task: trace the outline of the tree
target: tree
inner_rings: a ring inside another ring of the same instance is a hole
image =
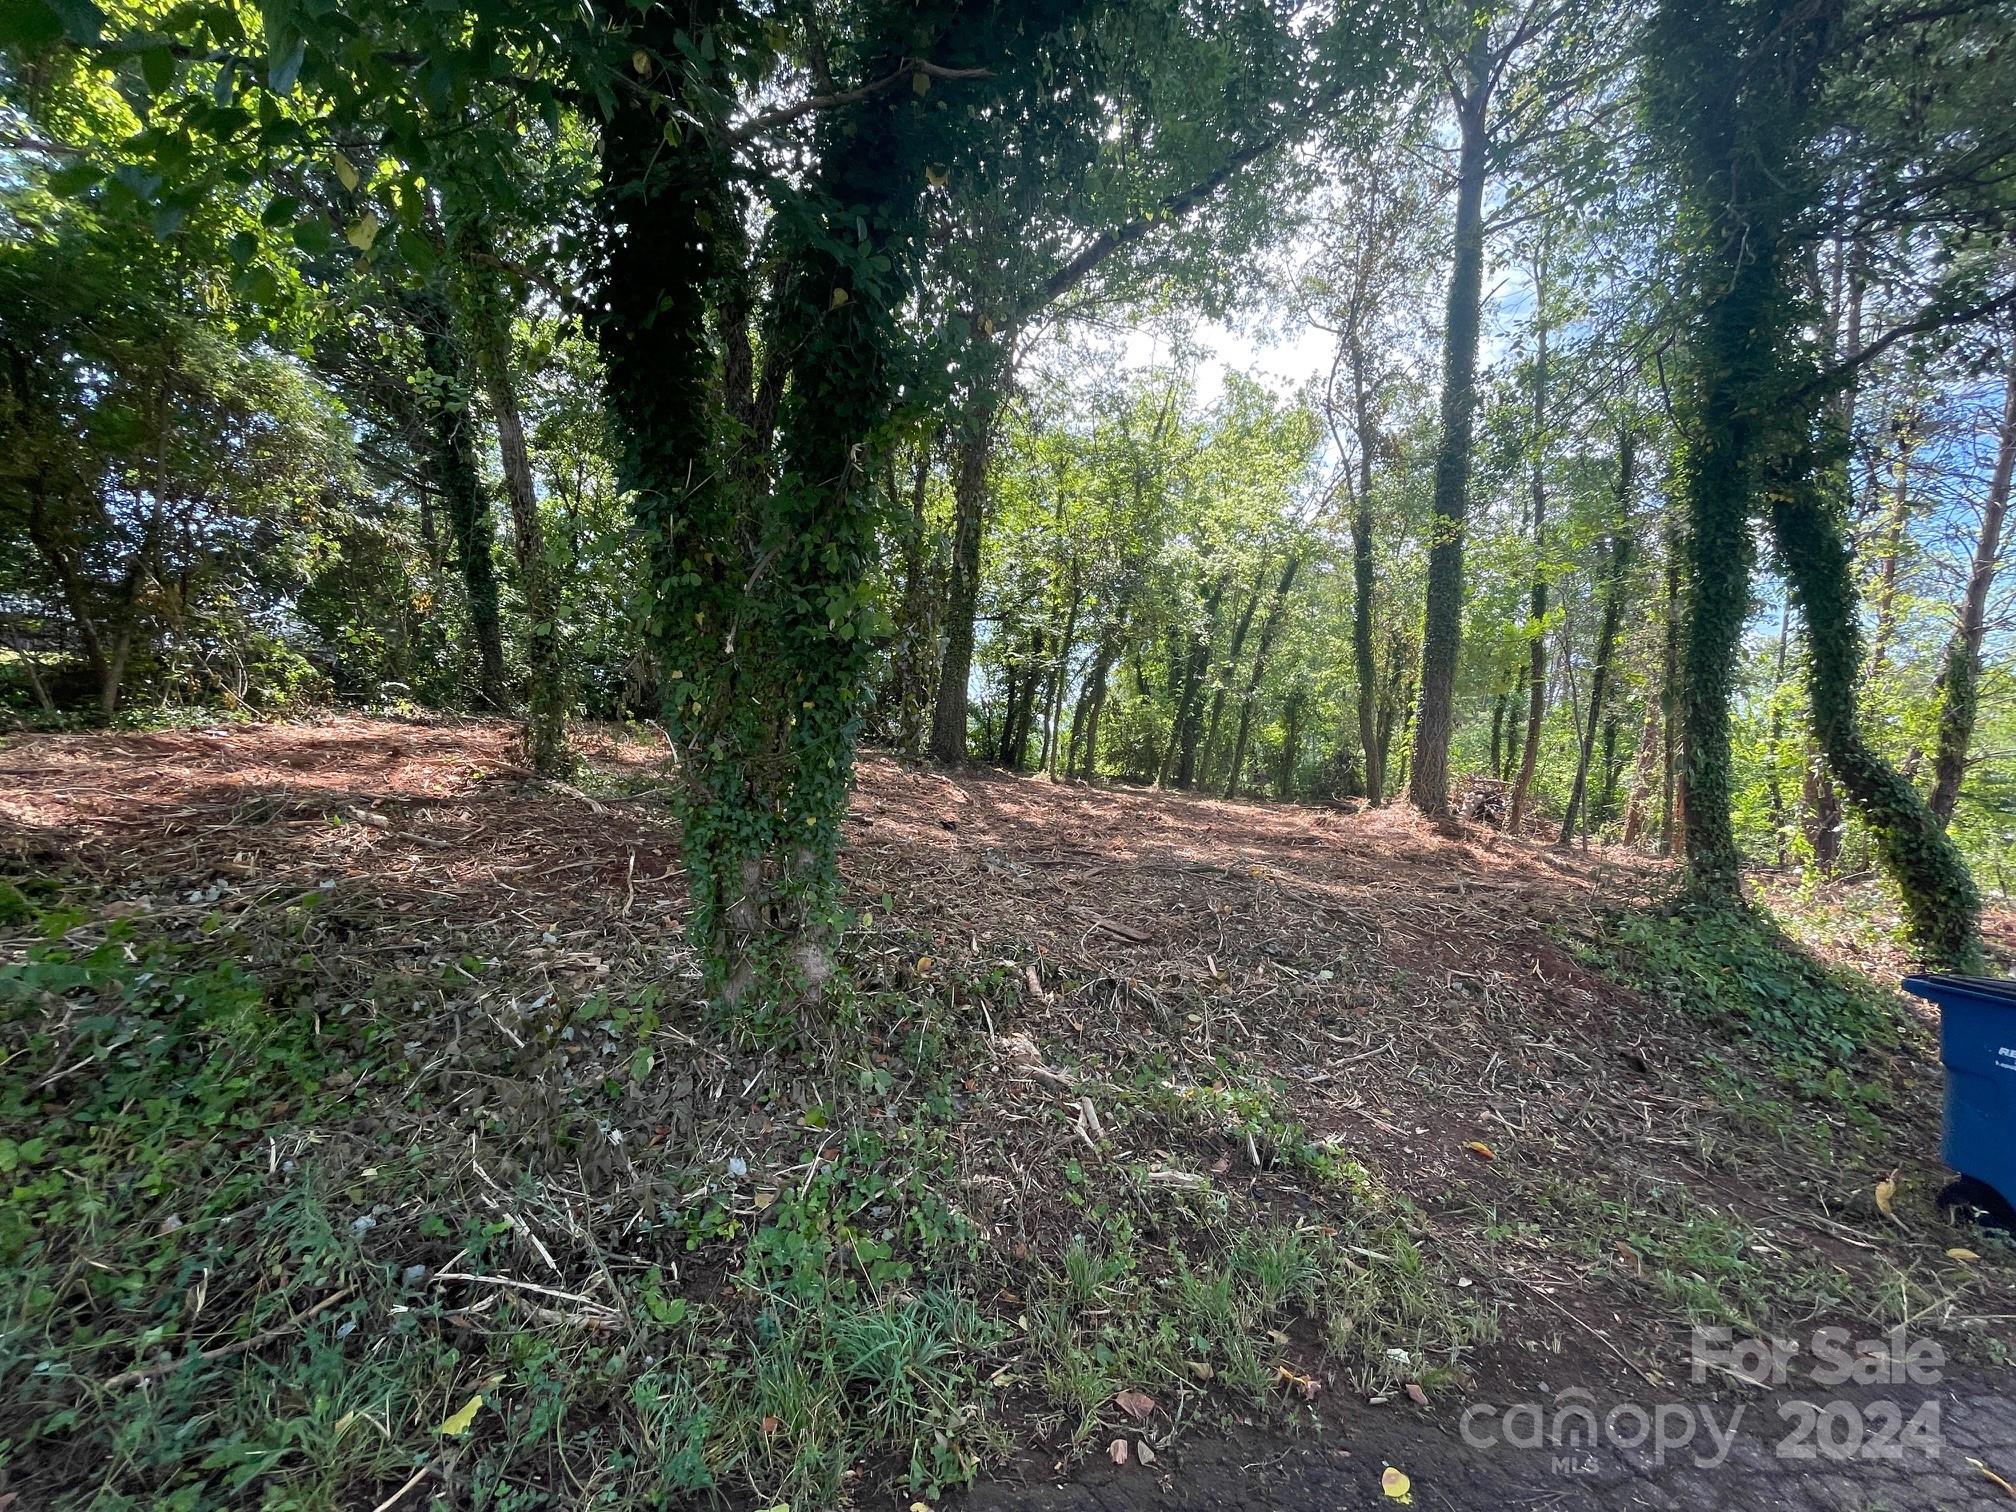
[[[1686,689],[1688,866],[1693,885],[1714,897],[1734,898],[1741,860],[1730,819],[1729,701],[1737,648],[1749,602],[1750,518],[1761,509],[1807,630],[1809,703],[1816,738],[1901,884],[1916,943],[1929,960],[1962,966],[1974,959],[1977,900],[1965,865],[1922,800],[1867,741],[1855,706],[1863,643],[1841,519],[1845,501],[1825,482],[1844,442],[1826,401],[1872,354],[1952,315],[1936,298],[1925,314],[1824,369],[1803,340],[1812,312],[1795,276],[1802,242],[1826,201],[1817,148],[1842,107],[1826,88],[1852,58],[1859,68],[1883,64],[1896,28],[1885,17],[1852,27],[1842,6],[1668,0],[1647,36],[1648,108],[1682,192],[1692,321],[1685,406],[1690,605]],[[1923,62],[1907,47],[1908,67]]]
[[[1319,218],[1324,249],[1302,277],[1300,293],[1312,323],[1336,336],[1334,354],[1323,392],[1323,412],[1342,463],[1340,480],[1348,502],[1352,549],[1352,658],[1356,676],[1355,719],[1367,801],[1379,807],[1386,793],[1379,714],[1380,691],[1375,606],[1379,566],[1377,521],[1379,465],[1398,461],[1392,433],[1398,399],[1416,385],[1418,363],[1407,331],[1428,261],[1422,235],[1429,221],[1427,188],[1398,151],[1370,156],[1359,173],[1335,187]]]
[[[1597,86],[1611,44],[1605,14],[1536,0],[1507,15],[1462,10],[1440,34],[1441,62],[1457,139],[1454,181],[1453,247],[1443,331],[1441,422],[1435,469],[1434,531],[1431,543],[1409,798],[1419,810],[1435,818],[1448,815],[1449,762],[1464,595],[1463,561],[1475,422],[1477,354],[1483,314],[1483,277],[1487,223],[1486,189],[1493,172],[1526,162],[1535,147],[1561,130],[1564,102],[1585,110],[1599,107],[1603,91]]]
[[[931,752],[940,763],[965,760],[970,679],[989,463],[1006,394],[1030,342],[1056,325],[1152,287],[1223,301],[1233,260],[1266,233],[1278,196],[1250,170],[1263,161],[1286,165],[1288,148],[1338,118],[1356,122],[1392,92],[1408,39],[1406,17],[1383,5],[1336,7],[1305,28],[1266,8],[1230,1],[1197,13],[1178,5],[1127,5],[1104,12],[1071,111],[1052,110],[1040,131],[1020,121],[991,154],[1020,168],[1002,184],[984,174],[960,203],[967,216],[946,263],[962,319],[977,333],[954,409],[955,524],[945,646],[934,704]]]
[[[1606,538],[1602,617],[1591,674],[1587,718],[1578,742],[1579,749],[1573,783],[1557,842],[1565,847],[1572,840],[1578,815],[1583,806],[1599,725],[1605,713],[1605,700],[1612,677],[1612,664],[1627,591],[1627,576],[1633,552],[1631,517],[1636,482],[1634,436],[1628,426],[1620,434],[1618,450],[1617,521]]]
[[[2010,333],[2010,363],[2005,377],[2003,411],[1993,465],[1965,587],[1938,684],[1939,713],[1929,806],[1942,824],[1950,823],[1959,798],[1978,712],[1978,694],[1989,597],[1997,572],[2016,461],[2016,332]]]

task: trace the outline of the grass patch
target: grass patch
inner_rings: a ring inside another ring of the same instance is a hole
[[[985,1039],[946,1023],[920,993],[856,1003],[845,1046],[803,1051],[698,1041],[654,988],[613,980],[573,1002],[505,990],[506,965],[445,941],[439,966],[378,964],[345,992],[315,952],[342,905],[314,892],[258,914],[173,917],[24,884],[0,898],[12,939],[0,980],[0,1412],[0,1468],[26,1501],[94,1509],[369,1508],[405,1484],[481,1509],[662,1507],[696,1500],[822,1506],[892,1487],[931,1498],[1035,1438],[1088,1449],[1122,1427],[1164,1443],[1190,1421],[1259,1409],[1279,1420],[1324,1387],[1372,1392],[1440,1380],[1493,1322],[1409,1237],[1417,1219],[1339,1152],[1283,1118],[1263,1089],[1155,1085],[1112,1109],[1131,1145],[1073,1161],[1018,1244],[979,1193],[1001,1155]],[[1139,1139],[1167,1122],[1251,1147],[1329,1196],[1283,1225],[1208,1178],[1175,1188],[1149,1180]],[[653,1100],[669,1076],[696,1082],[686,1102],[714,1119],[645,1153],[615,1136],[678,1109]],[[630,1162],[629,1204],[605,1199],[582,1162]],[[1055,1106],[1036,1103],[1023,1120],[1069,1151]],[[1151,1394],[1156,1416],[1138,1426],[1114,1404],[1122,1390]]]

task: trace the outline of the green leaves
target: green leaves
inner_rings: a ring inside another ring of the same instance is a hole
[[[105,13],[91,0],[0,0],[0,45],[32,54],[62,41],[85,45],[99,41],[105,22]]]
[[[150,90],[158,95],[166,93],[173,84],[176,73],[176,61],[171,50],[165,46],[149,48],[141,54],[140,61],[143,76]]]

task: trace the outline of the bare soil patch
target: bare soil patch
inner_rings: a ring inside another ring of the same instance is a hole
[[[1406,1319],[1352,1318],[1335,1282],[1315,1312],[1285,1299],[1262,1332],[1258,1397],[1241,1398],[1219,1378],[1131,1380],[1146,1346],[1113,1344],[1075,1387],[999,1340],[971,1384],[999,1391],[999,1408],[954,1413],[956,1454],[993,1464],[1033,1440],[1060,1466],[1137,1430],[1164,1438],[1219,1409],[1267,1426],[1366,1432],[1367,1414],[1443,1433],[1461,1402],[1582,1385],[1613,1394],[1688,1393],[1685,1341],[1696,1321],[1795,1332],[1826,1322],[1930,1331],[1986,1371],[2006,1353],[2016,1294],[2008,1252],[1938,1217],[1938,1064],[1930,1036],[1900,1000],[1896,1043],[1853,1067],[1851,1089],[1788,1083],[1764,1054],[1616,979],[1611,918],[1659,899],[1670,873],[1644,858],[1574,852],[1391,811],[1349,813],[923,770],[865,755],[848,821],[845,876],[862,919],[844,948],[867,1008],[858,1033],[823,1047],[734,1033],[698,1002],[660,742],[612,731],[586,733],[576,785],[532,780],[504,722],[332,719],[310,724],[13,740],[0,755],[0,841],[16,883],[54,888],[79,912],[63,938],[85,946],[124,925],[192,943],[221,930],[291,1012],[380,1027],[401,1049],[335,1120],[265,1129],[272,1163],[324,1169],[364,1261],[398,1274],[464,1275],[460,1220],[425,1238],[421,1217],[460,1204],[503,1225],[478,1280],[427,1283],[442,1337],[501,1324],[600,1340],[630,1336],[638,1290],[731,1314],[750,1305],[746,1247],[872,1136],[877,1204],[909,1214],[897,1172],[918,1159],[944,1171],[943,1229],[863,1219],[841,1242],[875,1298],[901,1298],[956,1247],[988,1321],[1018,1338],[1041,1332],[1032,1295],[1049,1276],[1095,1321],[1104,1288],[1165,1297],[1185,1285],[1183,1259],[1263,1230],[1316,1233],[1369,1275],[1366,1306],[1395,1306],[1365,1222],[1419,1250]],[[346,1487],[374,1506],[411,1462],[457,1506],[472,1484],[413,1418]],[[180,1352],[269,1294],[246,1275],[148,1349]],[[741,1429],[747,1492],[798,1452],[772,1413]],[[859,1462],[835,1482],[866,1498],[917,1467]],[[48,1489],[83,1471],[46,1446],[18,1483]],[[394,1182],[386,1147],[426,1153],[426,1182]],[[174,1193],[137,1198],[137,1222],[158,1230],[178,1207]],[[1146,1425],[1115,1404],[1114,1381],[1153,1394]],[[1111,1251],[1129,1272],[1108,1282],[1073,1271]],[[1215,1344],[1168,1340],[1177,1377]],[[552,1486],[584,1473],[557,1433]],[[106,1351],[98,1378],[158,1358]],[[1875,1184],[1895,1172],[1894,1218],[1878,1210]],[[1418,1360],[1382,1333],[1436,1341]]]

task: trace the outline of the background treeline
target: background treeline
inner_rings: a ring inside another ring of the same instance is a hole
[[[1282,11],[1258,3],[741,7],[83,5],[29,0],[0,41],[0,690],[19,719],[53,724],[350,706],[522,713],[535,765],[564,770],[566,717],[661,719],[679,751],[700,921],[732,985],[751,940],[817,933],[851,750],[864,737],[919,757],[1295,801],[1365,798],[1686,853],[1696,880],[1726,888],[1737,863],[1895,876],[1930,955],[1967,957],[1974,871],[2003,891],[2016,811],[2016,712],[2005,521],[2016,432],[2010,14],[1990,5],[1917,10],[1875,0],[1460,8],[1388,3]],[[1289,390],[1223,367],[1195,344],[1200,322],[1230,319],[1327,349],[1328,368]],[[1150,328],[1158,360],[1119,359]]]

